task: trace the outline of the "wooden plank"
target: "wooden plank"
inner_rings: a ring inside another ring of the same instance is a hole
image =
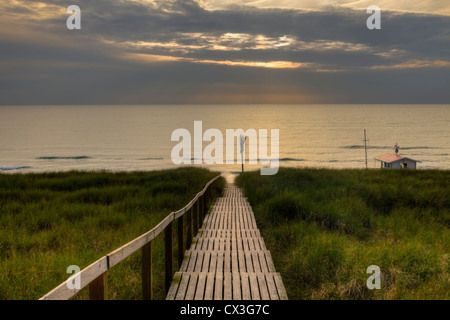
[[[250,246],[249,248],[248,239],[250,238],[242,238],[242,250],[249,251],[250,251]]]
[[[239,213],[239,223],[242,229],[246,228],[244,226],[244,218],[241,213],[240,215]]]
[[[227,250],[224,255],[224,272],[228,273],[231,272],[231,251]]]
[[[251,253],[249,252],[244,252],[245,256],[247,271],[249,273],[253,273],[255,272],[253,266],[252,258],[251,257]]]
[[[275,268],[270,251],[266,251],[265,254],[266,259],[269,271],[270,272],[275,272]]]
[[[243,251],[238,251],[239,270],[242,272],[247,272],[247,269],[245,261],[245,256]]]
[[[194,300],[195,295],[196,291],[198,277],[198,273],[191,273],[190,276],[189,282],[185,297],[185,300]]]
[[[225,216],[226,215],[218,213],[219,216],[220,214],[219,219],[219,221],[217,227],[217,229],[223,229],[225,228],[224,224]]]
[[[180,267],[180,272],[186,272],[188,268],[189,262],[190,261],[191,253],[190,251],[186,251],[184,257],[183,261]]]
[[[265,277],[263,273],[257,273],[258,284],[259,286],[261,298],[263,300],[270,300],[270,295],[268,289],[268,288]]]
[[[262,272],[258,256],[257,252],[253,251],[251,252],[253,264],[254,270],[254,272],[259,273],[261,273]]]
[[[215,246],[215,242],[216,244],[215,240],[217,239],[209,238],[208,245],[208,251],[213,251]]]
[[[239,269],[239,267],[237,253],[237,251],[231,251],[232,268],[233,269],[231,269],[233,273],[241,271]]]
[[[220,249],[219,246],[220,248],[220,239],[216,238],[213,238],[212,241],[213,242],[213,246],[212,250],[217,251],[221,250]]]
[[[190,273],[182,273],[182,276],[181,281],[179,284],[176,296],[175,295],[175,300],[184,300],[184,299],[186,295],[188,285],[191,277]]]
[[[201,270],[203,263],[204,252],[203,251],[199,251],[197,255],[197,260],[194,268],[194,272],[201,272]]]
[[[257,240],[258,238],[258,242],[260,250],[265,251],[267,250],[265,246],[265,245],[264,241],[262,237],[258,237]]]
[[[194,251],[190,253],[190,258],[189,263],[187,268],[187,272],[193,272],[195,267],[196,262],[198,253],[197,251]]]
[[[244,250],[243,241],[243,239],[241,238],[237,238],[236,241],[236,249],[234,249],[240,251]]]
[[[206,251],[204,255],[203,262],[201,270],[201,272],[209,272],[210,267],[210,263],[211,253],[210,251]]]
[[[255,246],[253,242],[253,239],[255,238],[247,238],[247,240],[250,252],[251,251],[256,250]]]
[[[218,253],[216,252],[211,252],[210,259],[209,272],[214,273],[216,272],[217,261],[217,257]]]
[[[224,252],[221,252],[217,253],[217,262],[216,273],[218,274],[222,274],[224,269]]]
[[[269,273],[269,271],[268,266],[266,258],[264,251],[259,251],[257,252],[259,260],[261,267],[262,272],[265,273]]]
[[[203,237],[199,237],[196,244],[196,250],[204,250],[202,249],[203,245],[203,241],[204,241]]]
[[[229,247],[227,243],[228,241],[225,239],[220,239],[219,242],[220,243],[219,247],[219,251],[224,251],[229,250]]]
[[[207,274],[206,287],[204,296],[204,300],[212,300],[214,296],[214,287],[215,277],[215,273],[210,272],[210,273]]]
[[[280,299],[281,300],[288,300],[288,297],[283,283],[281,277],[279,273],[275,273],[277,274],[274,274],[274,278],[277,289]]]
[[[230,272],[226,272],[225,274],[224,272],[224,290],[223,294],[224,300],[232,300],[232,287],[231,278],[231,274]]]
[[[251,294],[250,290],[248,273],[242,272],[241,273],[241,277],[242,295],[242,299],[245,300],[251,300]]]
[[[241,284],[240,273],[238,272],[233,272],[232,275],[232,279],[233,285],[232,283],[233,289],[233,300],[242,300],[241,289]]]
[[[255,273],[250,273],[249,276],[250,287],[252,298],[252,300],[260,300],[260,295],[258,283]]]
[[[176,295],[182,278],[183,273],[179,272],[176,272],[173,279],[172,284],[167,294],[166,299],[167,300],[175,300]]]
[[[204,296],[205,289],[206,285],[206,273],[202,273],[204,272],[200,273],[199,273],[197,286],[195,295],[194,300],[203,300]]]
[[[215,276],[215,282],[214,295],[214,299],[217,300],[222,300],[223,298],[223,273],[216,273]]]
[[[266,283],[268,287],[269,295],[271,300],[279,300],[279,297],[277,289],[274,281],[273,274],[274,273],[267,273],[265,274],[266,278]]]

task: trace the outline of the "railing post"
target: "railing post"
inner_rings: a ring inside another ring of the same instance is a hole
[[[199,205],[200,199],[198,198],[195,205],[194,216],[194,234],[196,235],[198,232],[199,227],[198,229],[199,211]]]
[[[143,299],[145,300],[153,300],[153,290],[152,267],[152,246],[151,248],[152,241],[143,246],[141,250],[142,250],[142,277]]]
[[[98,277],[89,284],[89,292],[90,300],[106,300],[106,274],[104,273]]]
[[[182,262],[184,258],[184,236],[184,215],[178,219],[178,238],[177,236],[178,242],[178,266],[181,267]]]
[[[200,198],[200,211],[199,218],[200,216],[199,221],[199,228],[201,228],[203,223],[204,217],[204,193]]]
[[[206,215],[206,192],[205,192],[202,197],[202,223]]]
[[[171,223],[166,227],[165,232],[165,284],[166,294],[168,293],[172,279],[172,258],[173,254],[172,237],[172,226],[173,222],[169,222]]]
[[[187,232],[186,247],[189,249],[192,243],[192,217],[194,209],[193,209],[194,207],[192,206],[187,215]]]

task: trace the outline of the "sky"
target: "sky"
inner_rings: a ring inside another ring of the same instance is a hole
[[[0,4],[0,105],[159,104],[397,104],[450,104],[450,0],[365,0],[357,1],[335,0],[76,0],[62,1],[2,0]],[[77,4],[81,9],[81,30],[68,30],[66,7]],[[381,8],[381,30],[369,30],[365,24],[370,15],[366,10],[372,4]]]

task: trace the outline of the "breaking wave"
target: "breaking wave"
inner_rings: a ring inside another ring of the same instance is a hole
[[[75,156],[71,157],[59,156],[44,156],[42,157],[37,157],[34,159],[43,160],[76,160],[91,159],[91,157],[87,156]]]
[[[400,147],[400,150],[410,150],[429,149],[439,149],[435,147],[419,146],[414,146],[412,147]],[[352,145],[348,146],[341,146],[340,149],[363,149],[365,148],[364,145]],[[367,149],[393,149],[393,146],[367,146]]]
[[[143,161],[159,160],[164,160],[164,158],[156,157],[152,158],[154,157],[151,157],[147,158],[143,158],[137,159]]]
[[[32,167],[28,166],[20,166],[18,167],[0,167],[0,170],[3,171],[22,170],[25,169],[29,169]]]

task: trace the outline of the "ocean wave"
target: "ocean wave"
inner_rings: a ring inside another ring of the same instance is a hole
[[[309,160],[297,158],[281,158],[277,160],[280,162],[304,162]],[[253,161],[259,162],[263,161],[265,162],[269,161],[273,161],[276,159],[245,159],[246,162]],[[191,158],[191,161],[200,160],[200,159],[195,158]],[[241,158],[237,159],[240,160],[240,159]],[[204,160],[206,159],[201,159]],[[225,163],[225,160],[224,161]]]
[[[436,147],[418,146],[414,146],[412,147],[400,147],[400,150],[410,150],[429,149],[440,149]],[[363,145],[352,145],[348,146],[341,146],[340,149],[363,149],[366,147]],[[393,149],[393,146],[367,146],[367,149]]]
[[[42,157],[37,157],[34,159],[41,160],[76,160],[91,159],[91,157],[87,156],[75,156],[71,157],[59,156],[44,156]]]
[[[309,160],[297,158],[282,158],[278,161],[283,162],[304,162]]]
[[[29,169],[32,167],[28,166],[20,166],[18,167],[0,167],[0,170],[3,171],[22,170],[25,169]]]
[[[164,160],[164,158],[155,157],[155,158],[150,157],[148,158],[143,158],[137,159],[143,161],[159,160]]]

